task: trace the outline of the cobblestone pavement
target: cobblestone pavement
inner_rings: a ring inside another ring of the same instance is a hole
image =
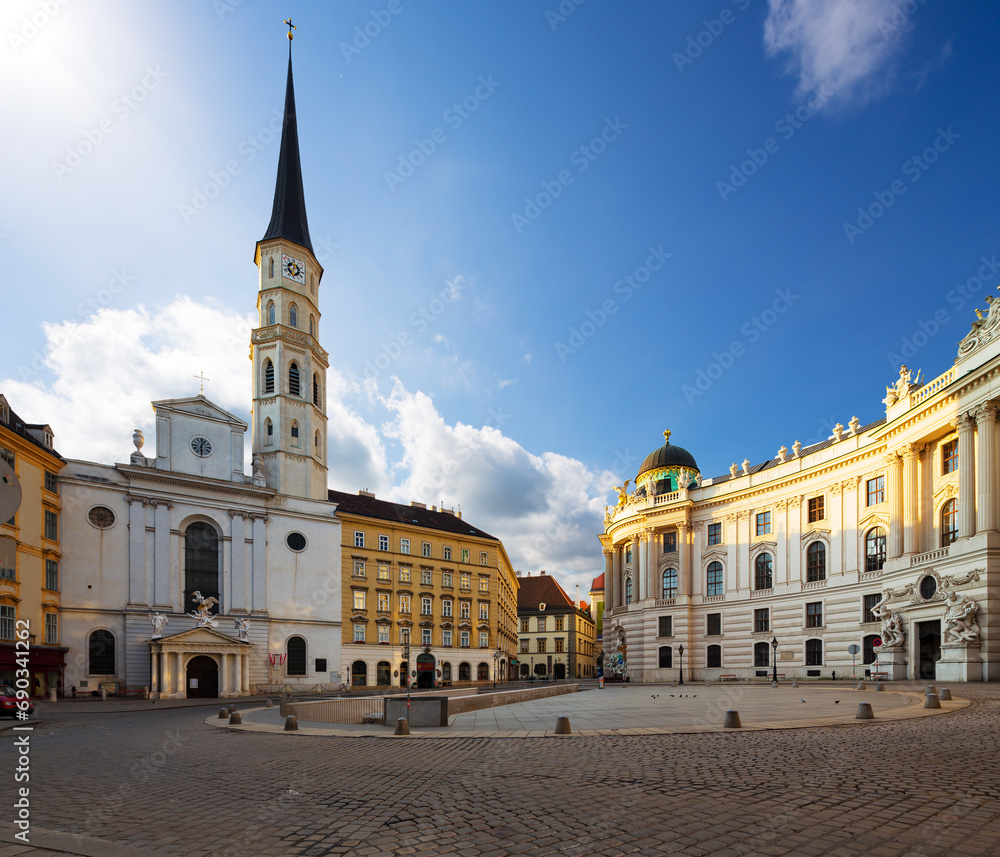
[[[32,825],[39,836],[31,848],[12,844],[13,764],[0,765],[5,781],[0,798],[0,857],[73,853],[109,857],[151,855],[363,855],[369,857],[388,855],[569,855],[799,855],[901,857],[1000,854],[1000,685],[954,687],[975,703],[968,709],[937,717],[789,730],[676,735],[396,741],[373,737],[342,738],[225,731],[204,724],[205,708],[115,714],[59,713],[31,734]],[[0,753],[12,761],[14,733],[0,734]],[[42,830],[84,834],[93,840],[42,836]]]

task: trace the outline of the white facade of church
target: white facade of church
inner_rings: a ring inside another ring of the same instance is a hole
[[[606,605],[604,634],[605,674],[626,674],[634,681],[677,680],[682,664],[686,680],[783,676],[788,679],[850,674],[855,660],[848,647],[858,645],[857,673],[882,674],[889,679],[1000,680],[1000,448],[996,423],[1000,389],[1000,300],[988,298],[990,310],[961,342],[954,367],[928,383],[919,383],[904,366],[894,386],[887,388],[885,418],[863,427],[853,418],[847,428],[838,424],[829,440],[804,449],[797,443],[763,464],[732,464],[729,475],[703,480],[691,452],[668,443],[648,456],[637,476],[634,491],[619,487],[619,503],[606,509],[603,543]]]

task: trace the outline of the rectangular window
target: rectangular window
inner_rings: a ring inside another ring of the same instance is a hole
[[[489,577],[479,577],[479,591],[485,593],[489,592]]]
[[[44,486],[46,490],[54,493],[58,493],[58,480],[56,474],[46,471],[45,470],[44,479]]]
[[[410,540],[407,538],[400,538],[400,553],[409,555],[410,551]]]
[[[471,575],[464,573],[460,575],[460,589],[465,590],[471,590]]]
[[[58,644],[58,615],[53,613],[45,613],[45,644]]]
[[[12,568],[0,567],[0,579],[16,580],[16,569]]]
[[[825,499],[824,495],[808,499],[808,523],[814,523],[825,519]]]
[[[670,553],[677,552],[677,533],[674,531],[663,533],[663,553]]]
[[[672,616],[660,616],[658,619],[658,636],[663,637],[668,637],[672,636]]]
[[[541,616],[537,618],[537,631],[540,633],[546,633],[546,617]]]
[[[443,559],[449,561],[452,559],[452,550],[451,546],[443,546]]]
[[[378,535],[379,543],[378,547],[379,551],[389,551],[389,539],[387,535]]]
[[[719,523],[710,523],[708,526],[708,544],[713,545],[722,544],[722,525],[720,521]]]
[[[328,671],[327,658],[316,658],[315,661],[315,672],[320,673]]]
[[[885,501],[885,479],[884,474],[866,481],[867,505],[871,506]]]
[[[467,601],[460,601],[460,618],[471,618],[471,602]]]
[[[353,576],[363,578],[366,576],[366,568],[365,561],[355,559],[353,562]]]
[[[421,615],[428,616],[432,616],[432,599],[429,597],[421,597]]]
[[[520,622],[520,629],[521,633],[529,633],[529,624],[530,620],[526,618],[522,618]]]
[[[754,610],[754,632],[769,632],[769,608],[759,608]]]
[[[385,592],[378,592],[378,612],[390,612],[390,594]]]
[[[388,565],[381,562],[378,566],[378,580],[388,581],[390,578],[390,570]]]
[[[442,645],[448,647],[452,647],[452,632],[449,628],[442,631]]]
[[[423,628],[421,631],[421,645],[426,646],[432,645],[432,630],[428,628]]]
[[[358,610],[365,610],[366,595],[365,591],[361,590],[353,590],[353,609]]]
[[[453,576],[451,572],[442,572],[442,587],[447,588],[453,588]]]
[[[56,592],[59,588],[58,562],[54,560],[46,560],[45,581],[45,588]]]
[[[381,644],[390,644],[390,625],[378,625],[378,642]]]
[[[479,616],[480,620],[489,620],[489,605],[481,602],[479,609]]]
[[[7,605],[0,605],[0,639],[7,640],[13,640],[15,631],[15,607]]]
[[[519,651],[522,653],[529,653],[529,639],[521,639],[519,642]]]
[[[411,568],[407,566],[401,566],[399,570],[399,581],[402,583],[411,583]]]
[[[489,648],[489,633],[484,631],[479,632],[479,648]]]
[[[432,571],[429,569],[421,569],[421,585],[432,585]]]
[[[422,557],[428,558],[432,556],[432,550],[431,543],[427,542],[422,542]]]
[[[817,628],[823,626],[823,619],[822,602],[811,602],[806,604],[806,628]]]
[[[625,547],[625,560],[626,564],[631,562],[632,558],[632,548],[630,544]]]
[[[452,617],[453,602],[449,599],[445,599],[441,601],[442,605],[442,618],[448,618]]]
[[[470,549],[462,549],[462,562],[466,562],[466,563],[470,561]]]
[[[864,623],[872,623],[878,621],[877,617],[873,615],[872,611],[881,599],[881,594],[868,594],[863,597],[863,616],[861,621]]]
[[[363,531],[354,531],[354,546],[360,548],[364,548],[365,544],[365,537]]]
[[[771,533],[771,511],[756,513],[756,535],[763,535]]]
[[[564,617],[555,617],[555,631],[560,632],[564,631]]]
[[[461,647],[466,648],[470,647],[470,633],[467,629],[460,632],[460,643]]]
[[[366,626],[359,623],[353,624],[353,642],[358,643],[365,643],[365,638]]]
[[[58,517],[56,512],[45,509],[44,522],[44,535],[46,539],[54,540],[58,540]]]
[[[722,630],[721,613],[711,613],[706,615],[706,636],[718,636],[722,634]]]
[[[555,652],[560,653],[564,652],[564,638],[556,638],[554,642],[555,642]]]
[[[410,614],[410,595],[399,595],[399,612],[405,614]]]
[[[536,651],[539,653],[546,653],[546,640],[543,638],[536,641]]]
[[[958,460],[958,444],[957,439],[943,444],[941,448],[942,454],[942,474],[947,474],[957,470]]]
[[[485,567],[488,563],[488,553],[485,551],[480,551],[480,565]]]

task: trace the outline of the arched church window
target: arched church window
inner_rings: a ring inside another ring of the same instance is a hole
[[[100,629],[92,632],[89,637],[88,644],[88,673],[92,675],[114,675],[116,671],[116,648],[114,635],[108,630]]]
[[[293,446],[299,446],[299,426],[298,422],[293,420],[291,424],[290,432]]]
[[[312,381],[313,389],[313,403],[318,407],[320,407],[318,374],[314,372]]]
[[[269,278],[274,278],[274,261],[273,257],[269,259]]]
[[[267,324],[271,325],[275,324],[275,305],[273,301],[268,303],[267,310]]]
[[[274,393],[274,365],[270,359],[266,359],[264,366],[264,393]]]
[[[210,524],[202,522],[192,523],[186,530],[184,537],[185,588],[184,593],[184,612],[193,611],[197,605],[192,599],[192,594],[197,591],[205,599],[214,598],[218,601],[220,594],[219,582],[220,572],[220,555],[218,535]],[[218,607],[212,607],[209,612],[218,612]]]
[[[298,396],[300,395],[300,376],[298,367],[296,363],[292,362],[289,366],[288,379],[289,392],[291,395]]]
[[[306,645],[305,640],[299,636],[294,636],[289,638],[286,644],[287,660],[287,676],[305,676],[307,672]]]
[[[945,503],[941,513],[941,546],[945,547],[957,540],[958,534],[957,511],[957,500],[951,499]]]
[[[291,327],[297,327],[297,307],[293,302],[289,308],[289,323]]]

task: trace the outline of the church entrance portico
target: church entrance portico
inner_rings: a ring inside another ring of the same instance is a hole
[[[209,627],[200,627],[150,641],[151,677],[150,689],[152,698],[208,698],[241,696],[250,694],[249,667],[252,644],[226,635]]]

